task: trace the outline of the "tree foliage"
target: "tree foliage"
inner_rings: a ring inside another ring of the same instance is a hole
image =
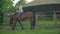
[[[12,8],[11,9],[15,6],[11,5],[14,3],[10,0],[1,0],[0,3],[1,7],[0,5],[1,9],[0,7],[2,13],[7,12],[11,11],[8,9]]]
[[[0,0],[0,24],[4,23],[3,22],[3,13],[7,12],[11,12],[15,9],[14,8],[12,4],[14,3],[10,0]]]

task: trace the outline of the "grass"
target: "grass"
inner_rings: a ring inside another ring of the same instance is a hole
[[[38,20],[36,23],[35,28],[56,28],[55,22],[54,21],[50,21],[42,20]],[[25,28],[30,28],[30,23],[27,19],[26,21],[23,21],[22,23]],[[4,20],[5,24],[4,23],[4,27],[8,27],[7,26],[9,27],[8,23],[9,25],[9,20]],[[57,28],[60,28],[60,21],[57,21]],[[20,27],[20,24],[18,23],[16,23],[16,27]]]
[[[0,34],[60,34],[60,31],[58,30],[17,30],[13,31],[4,30],[0,31]]]
[[[53,21],[39,21],[38,19],[37,26],[38,27],[42,28],[41,27],[47,28],[45,27],[49,28],[53,28],[56,27],[55,22]],[[60,28],[60,21],[57,21],[57,27]]]
[[[0,29],[0,34],[60,34],[60,30],[50,29],[45,29],[47,30],[42,29],[41,31],[41,29],[29,30],[31,29],[20,30],[22,29],[17,29],[13,31],[5,29]],[[38,28],[54,28],[55,26],[55,25],[54,21],[42,21],[38,20],[38,22],[37,22],[35,27]],[[30,26],[30,22],[28,21],[23,21],[22,23],[24,27],[25,28],[29,28]],[[4,27],[9,27],[8,23],[9,25],[9,20],[4,20],[5,24],[2,26],[0,27],[6,28]],[[60,21],[58,21],[57,26],[59,29],[60,27]],[[16,27],[20,27],[19,22],[18,24],[17,22]]]

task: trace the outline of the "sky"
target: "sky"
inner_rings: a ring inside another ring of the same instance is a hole
[[[13,3],[14,7],[19,0],[15,0],[13,1],[14,5]],[[25,3],[29,3],[33,1],[34,0],[26,0],[27,2]]]

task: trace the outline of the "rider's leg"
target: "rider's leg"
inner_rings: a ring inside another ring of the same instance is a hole
[[[21,15],[23,12],[22,8],[21,10],[20,8],[18,15],[18,19],[21,20]]]
[[[18,15],[18,19],[21,20],[21,12],[19,12]]]

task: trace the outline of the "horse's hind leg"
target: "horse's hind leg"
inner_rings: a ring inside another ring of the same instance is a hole
[[[30,27],[31,30],[34,29],[34,25],[35,26],[33,22],[31,22],[31,29]]]
[[[12,30],[15,30],[16,21],[14,21],[12,26]]]
[[[20,20],[18,20],[19,23],[22,29],[23,30],[24,30],[23,26]]]
[[[35,21],[32,19],[30,19],[31,25],[31,29],[30,27],[31,30],[34,29],[35,25]]]

